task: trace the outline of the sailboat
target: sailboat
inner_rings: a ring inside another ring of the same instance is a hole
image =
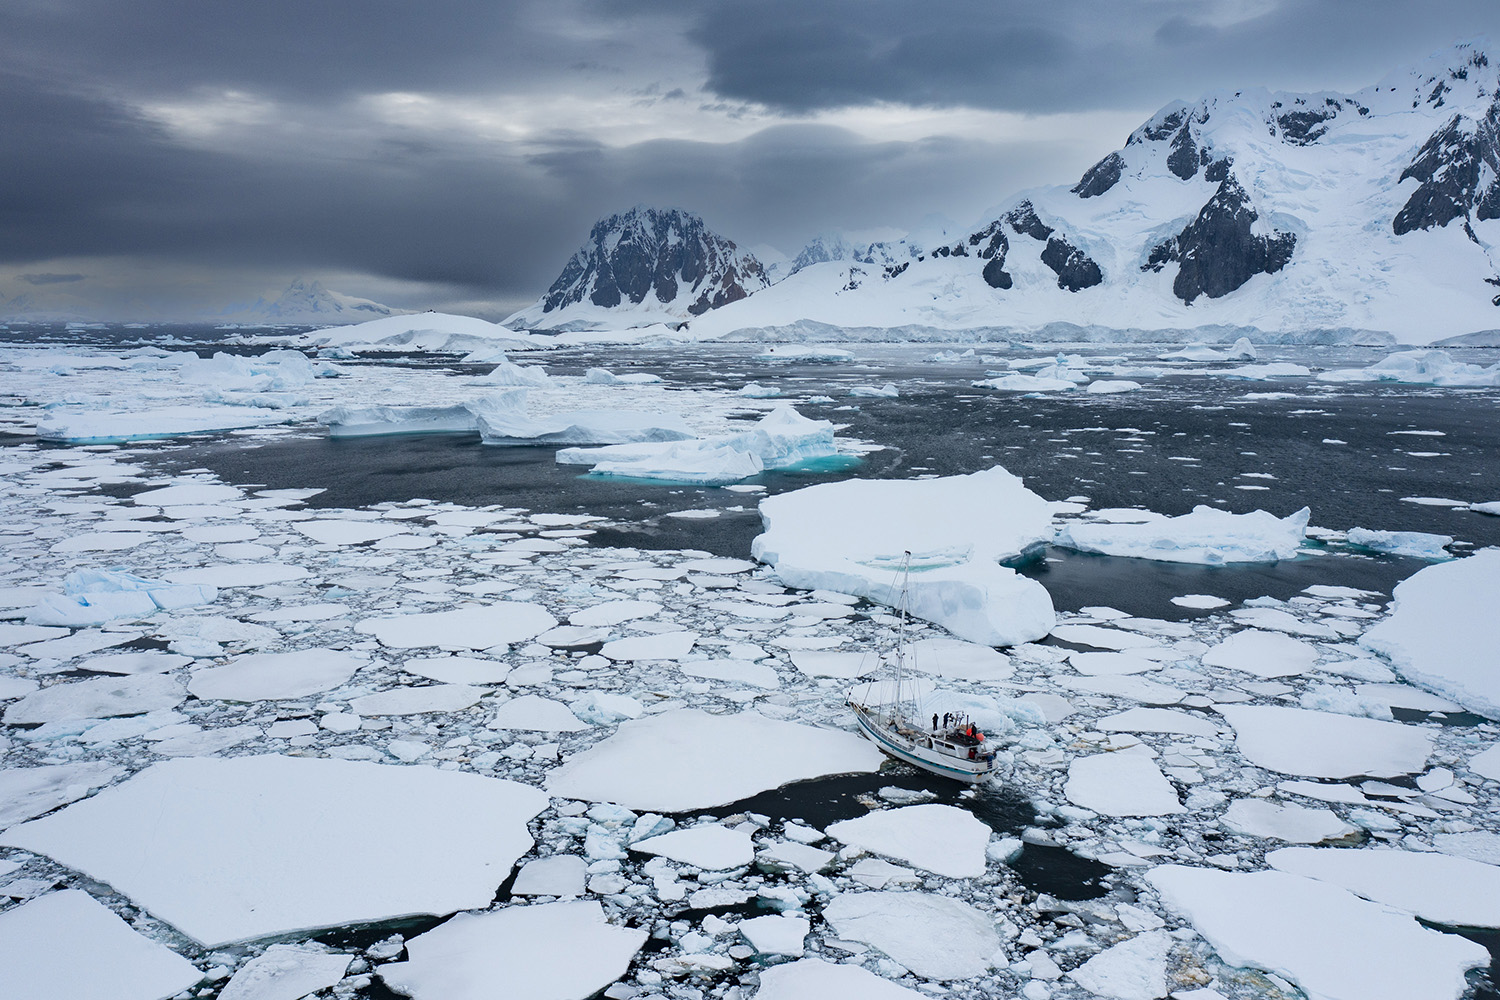
[[[893,682],[869,684],[852,692],[848,701],[860,731],[887,755],[940,776],[978,784],[996,769],[995,748],[965,713],[927,712],[920,702],[914,679],[907,676],[912,655],[907,636],[911,552],[907,552],[903,561],[903,583],[898,607],[899,631]]]

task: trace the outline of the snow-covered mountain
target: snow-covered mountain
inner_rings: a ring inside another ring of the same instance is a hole
[[[249,307],[234,307],[224,311],[219,318],[248,323],[333,325],[357,323],[408,312],[372,301],[347,295],[324,288],[320,282],[297,278],[272,302],[262,297]]]
[[[1080,339],[1178,339],[1217,326],[1226,338],[1253,328],[1286,338],[1358,339],[1376,330],[1416,344],[1500,325],[1500,69],[1481,43],[1464,43],[1353,94],[1235,91],[1167,105],[1073,183],[1025,192],[1012,198],[1000,214],[953,241],[926,250],[910,240],[888,245],[878,259],[860,260],[817,241],[783,281],[690,323],[694,334],[756,337],[898,333],[922,338],[989,328]]]
[[[840,233],[825,233],[815,237],[799,251],[785,274],[789,276],[816,264],[842,261],[883,266],[895,266],[921,255],[921,245],[910,239],[894,242],[851,243]]]
[[[593,226],[588,242],[574,254],[550,289],[535,304],[508,317],[503,324],[516,329],[584,329],[680,322],[741,299],[768,286],[764,267],[754,255],[707,228],[698,215],[677,209],[662,210],[641,205],[600,221]]]

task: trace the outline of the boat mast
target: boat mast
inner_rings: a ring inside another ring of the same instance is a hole
[[[896,673],[896,690],[895,713],[904,720],[907,716],[903,705],[904,689],[904,661],[908,651],[906,634],[909,603],[909,580],[911,553],[908,549],[904,554],[902,566],[902,587],[898,605],[898,639]],[[916,706],[914,700],[913,712]]]

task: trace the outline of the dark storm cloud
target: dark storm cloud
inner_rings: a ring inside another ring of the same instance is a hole
[[[1296,87],[1356,87],[1374,83],[1384,72],[1472,34],[1500,34],[1500,6],[1489,0],[1444,0],[1416,5],[1400,0],[1287,0],[1277,3],[1217,3],[1182,0],[1057,0],[1044,4],[967,0],[940,0],[915,6],[905,0],[764,0],[758,4],[705,4],[689,35],[708,52],[709,86],[722,95],[797,111],[885,101],[929,105],[967,105],[1028,112],[1159,106],[1174,98],[1194,99],[1207,89],[1261,85]]]
[[[562,6],[555,21],[541,15],[548,7],[537,4],[483,0],[446,0],[432,4],[397,0],[260,0],[242,3],[209,3],[196,0],[52,0],[46,3],[17,0],[0,12],[0,52],[12,70],[86,86],[95,81],[141,93],[179,93],[200,87],[235,88],[284,97],[313,97],[392,90],[463,92],[486,88],[576,60],[583,45],[567,36]]]

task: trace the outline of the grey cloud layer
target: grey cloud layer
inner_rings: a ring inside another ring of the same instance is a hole
[[[147,259],[169,280],[174,261],[221,267],[229,300],[236,270],[352,273],[450,288],[454,297],[517,304],[540,293],[597,217],[639,201],[685,206],[742,243],[771,242],[791,251],[814,230],[914,224],[932,210],[961,218],[1030,184],[1065,180],[1125,137],[1073,133],[1026,145],[938,136],[912,141],[874,141],[828,126],[785,125],[734,141],[643,140],[611,147],[581,126],[519,142],[395,124],[360,106],[365,95],[399,92],[485,98],[597,93],[602,85],[650,96],[699,74],[702,90],[666,94],[662,106],[755,103],[785,114],[875,104],[962,106],[1030,112],[1127,108],[1142,112],[1219,85],[1359,86],[1460,37],[1500,31],[1500,4],[1467,0],[1411,5],[1382,0],[1243,0],[1260,13],[1236,19],[1234,4],[1159,0],[1030,4],[952,0],[916,5],[885,0],[765,0],[752,4],[641,0],[413,4],[396,0],[207,4],[173,0],[18,0],[0,13],[0,261],[28,288],[87,289],[96,274],[89,257]],[[275,143],[253,129],[194,144],[140,110],[156,102],[189,102],[228,90],[273,103]]]

